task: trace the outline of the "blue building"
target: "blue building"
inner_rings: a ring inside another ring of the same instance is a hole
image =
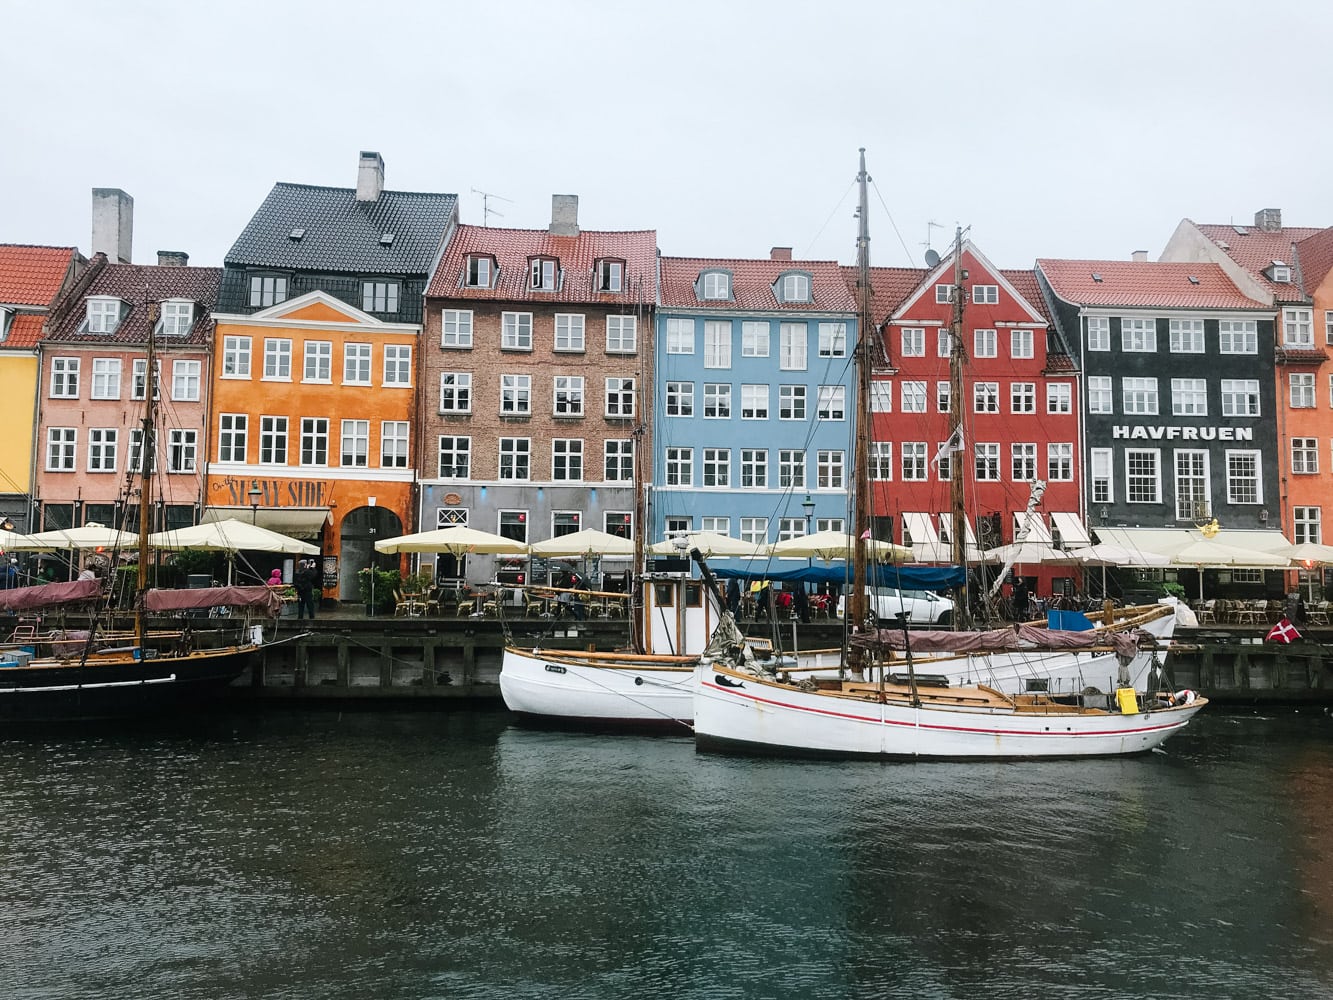
[[[651,542],[680,530],[708,530],[762,545],[824,529],[845,530],[850,523],[849,501],[855,386],[856,303],[837,262],[792,261],[789,249],[775,248],[768,260],[662,258],[655,347],[653,469],[649,516]]]

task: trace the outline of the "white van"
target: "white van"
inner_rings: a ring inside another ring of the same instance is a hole
[[[890,626],[900,623],[899,614],[905,611],[909,614],[907,619],[910,624],[945,626],[951,625],[953,620],[954,602],[951,598],[922,590],[900,590],[890,587],[882,587],[875,590],[867,589],[867,594],[871,596],[879,625]],[[838,616],[843,617],[844,602],[841,596],[838,603]]]

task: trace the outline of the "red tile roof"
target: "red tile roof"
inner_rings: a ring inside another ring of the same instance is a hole
[[[556,236],[545,230],[506,229],[459,225],[425,292],[428,297],[568,303],[652,303],[656,293],[656,230],[630,231],[582,231],[576,236]],[[552,292],[530,289],[529,259],[537,256],[558,258],[564,276],[560,287]],[[625,290],[616,294],[594,291],[593,270],[595,261],[608,258],[626,261]],[[494,256],[499,271],[493,288],[463,286],[469,256]]]
[[[1300,241],[1296,248],[1302,283],[1307,294],[1313,295],[1316,290],[1324,281],[1333,267],[1333,228],[1328,228]]]
[[[883,322],[916,290],[929,274],[926,269],[893,267],[870,267],[870,278],[872,296],[871,311],[877,322]],[[841,268],[847,284],[855,297],[858,270],[854,265]]]
[[[1031,308],[1046,321],[1048,325],[1053,325],[1051,317],[1034,270],[1028,269],[1017,270],[1011,269],[1003,269],[1000,273]]]
[[[41,341],[43,324],[46,318],[46,314],[26,313],[20,313],[14,316],[7,334],[0,346],[13,349],[31,348]]]
[[[661,263],[661,305],[666,308],[698,308],[752,311],[831,312],[854,313],[858,307],[854,294],[848,287],[839,264],[833,261],[691,258],[663,257]],[[773,285],[781,274],[794,271],[808,272],[811,276],[811,302],[781,302],[774,294]],[[701,299],[696,292],[696,283],[702,271],[723,270],[731,272],[733,298],[729,300]]]
[[[145,344],[150,333],[146,303],[176,299],[196,302],[194,327],[187,336],[172,338],[172,342],[193,345],[206,344],[213,328],[211,313],[215,306],[222,274],[222,268],[108,264],[95,275],[80,300],[61,310],[59,318],[53,321],[47,340],[54,342],[82,342],[93,341],[121,344]],[[129,307],[116,331],[108,335],[81,331],[87,317],[86,298],[112,295],[128,303]]]
[[[1243,295],[1218,265],[1203,263],[1176,263],[1094,260],[1069,260],[1043,259],[1036,263],[1056,294],[1068,302],[1088,306],[1154,307],[1166,309],[1266,309],[1267,305]]]
[[[1195,223],[1201,232],[1220,247],[1234,260],[1272,290],[1279,300],[1289,301],[1305,299],[1304,291],[1295,283],[1277,283],[1270,281],[1263,272],[1276,259],[1290,266],[1295,267],[1293,245],[1320,232],[1318,227],[1286,227],[1276,230],[1263,230],[1254,227]]]
[[[62,287],[76,251],[74,247],[55,247],[9,244],[0,244],[0,305],[31,305],[49,307]]]

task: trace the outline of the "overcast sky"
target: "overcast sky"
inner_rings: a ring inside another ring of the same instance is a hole
[[[1277,6],[1229,0],[1116,0],[1112,2],[738,2],[600,3],[565,0],[424,3],[374,2],[32,2],[0,0],[6,86],[0,106],[0,241],[89,247],[91,187],[121,187],[135,198],[134,259],[151,264],[158,249],[185,250],[195,265],[217,265],[275,181],[352,187],[360,149],[382,153],[388,189],[457,192],[463,223],[483,223],[482,190],[494,194],[492,225],[544,229],[553,192],[578,194],[584,229],[655,229],[664,255],[764,257],[772,246],[792,246],[797,256],[853,262],[856,149],[865,146],[871,173],[872,264],[920,265],[927,237],[942,249],[959,222],[998,267],[1025,267],[1043,256],[1127,258],[1137,248],[1157,256],[1179,220],[1250,223],[1258,208],[1280,207],[1286,225],[1333,225],[1327,44],[1333,32],[1333,2],[1301,0]]]

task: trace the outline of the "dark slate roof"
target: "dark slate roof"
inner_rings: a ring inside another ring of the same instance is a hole
[[[147,306],[148,301],[187,300],[196,303],[194,328],[184,337],[159,338],[160,343],[203,345],[208,343],[214,325],[211,315],[216,303],[222,272],[220,268],[108,264],[99,270],[79,299],[68,308],[53,323],[47,338],[48,342],[102,343],[124,345],[146,344],[150,333]],[[116,331],[108,335],[80,331],[87,317],[86,301],[88,297],[112,296],[123,300],[128,306]]]
[[[223,261],[227,266],[264,267],[287,270],[363,274],[427,275],[458,212],[456,194],[383,191],[375,202],[358,202],[355,189],[325,187],[277,182]],[[386,246],[380,240],[386,234],[393,233],[393,242]],[[291,237],[293,230],[305,230],[299,241]]]

